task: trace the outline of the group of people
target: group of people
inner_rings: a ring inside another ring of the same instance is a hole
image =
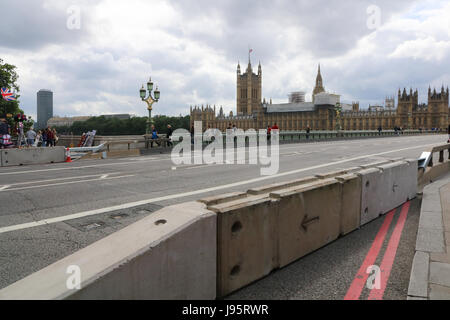
[[[11,148],[15,147],[20,148],[25,146],[30,147],[49,147],[57,145],[58,138],[56,130],[49,127],[43,130],[36,132],[31,128],[24,134],[24,129],[23,122],[18,122],[16,127],[17,135],[17,141],[15,145],[12,141],[11,134],[11,128],[4,117],[0,117],[0,148]]]
[[[39,147],[49,147],[56,146],[58,139],[56,129],[53,128],[53,130],[50,126],[43,130],[39,130],[37,133],[31,128],[27,131],[26,136],[26,142],[27,146],[32,147],[30,146]]]
[[[152,148],[153,146],[153,142],[154,142],[159,146],[162,144],[158,141],[159,137],[158,133],[154,125],[152,125],[151,128],[151,137],[152,141],[150,141],[151,145]],[[169,123],[167,126],[167,131],[166,136],[168,139],[167,144],[168,148],[169,146],[173,146],[173,144],[171,140],[171,138],[173,131],[172,127]]]

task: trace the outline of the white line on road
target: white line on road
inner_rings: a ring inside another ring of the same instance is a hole
[[[35,188],[50,187],[61,185],[73,184],[77,183],[93,181],[101,181],[122,178],[135,176],[133,175],[123,175],[121,176],[107,177],[105,178],[101,177],[94,179],[89,179],[73,181],[57,183],[52,184],[36,185],[24,187],[20,187],[7,189],[4,190],[0,189],[0,192],[5,192],[21,190],[31,189]]]
[[[76,179],[88,178],[93,177],[97,177],[101,175],[102,174],[97,174],[93,175],[77,176],[59,178],[42,180],[36,180],[23,182],[17,183],[13,183],[7,186],[7,187],[21,185],[26,185],[36,183],[48,182],[55,181],[69,180]],[[117,172],[113,174],[119,174],[122,172]],[[0,189],[1,191],[1,186]]]
[[[0,191],[4,190],[10,187],[10,185],[5,185],[0,187]]]
[[[183,193],[173,194],[165,196],[117,205],[68,215],[15,225],[0,228],[0,234],[12,231],[20,230],[33,227],[71,220],[104,213],[112,211],[121,210],[134,207],[162,201],[202,194],[214,191],[221,190],[244,185],[290,175],[306,171],[325,167],[348,162],[397,152],[428,147],[436,145],[435,143],[433,144],[421,145],[413,147],[403,148],[374,154],[370,154],[319,165],[285,172],[269,176],[265,176],[247,180],[198,190]]]

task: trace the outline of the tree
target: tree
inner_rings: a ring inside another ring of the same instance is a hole
[[[19,93],[20,89],[17,83],[18,77],[16,70],[16,66],[10,64],[4,63],[0,57],[0,88],[4,88],[2,87],[13,89]],[[19,100],[17,99],[14,101],[7,101],[3,99],[0,99],[0,115],[5,115],[9,114],[14,115],[24,112],[19,107]],[[16,95],[16,99],[20,97],[20,95]]]
[[[89,131],[96,130],[98,135],[141,135],[145,134],[147,117],[134,117],[127,119],[107,118],[103,116],[92,117],[85,121],[76,121],[70,126],[66,126],[56,127],[57,132],[61,134],[68,134],[72,133],[76,135],[81,135],[81,134]],[[167,133],[167,125],[170,123],[173,129],[182,128],[189,130],[190,116],[178,117],[170,117],[162,115],[156,115],[153,119],[157,133]]]
[[[5,117],[13,130],[13,134],[16,135],[15,129],[14,116],[18,114],[24,114],[23,110],[19,108],[19,102],[18,98],[21,96],[17,94],[20,90],[20,89],[17,83],[18,79],[18,75],[16,71],[16,66],[7,63],[3,63],[3,61],[0,57],[0,88],[8,88],[16,91],[16,96],[16,100],[12,101],[7,101],[1,98],[0,99],[0,116]],[[34,122],[29,116],[26,121],[23,122],[25,132],[30,128],[31,128]]]

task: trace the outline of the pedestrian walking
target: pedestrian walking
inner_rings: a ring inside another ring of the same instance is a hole
[[[309,139],[311,128],[310,130],[309,124],[306,129],[306,139]]]
[[[168,140],[167,144],[168,148],[169,146],[173,146],[173,144],[171,140],[171,135],[172,137],[173,130],[170,124],[168,124],[167,127],[167,136]]]
[[[153,142],[157,142],[155,143],[159,146],[161,145],[160,142],[156,141],[153,140],[157,140],[159,138],[157,132],[157,131],[154,125],[152,125],[151,128],[152,135],[151,148],[153,148]]]
[[[448,139],[447,143],[450,143],[450,124],[448,127],[448,135],[449,139]]]
[[[40,147],[42,144],[42,132],[43,131],[39,130],[36,135],[35,141],[33,145],[33,146],[38,147]]]
[[[31,128],[27,131],[26,135],[27,141],[27,146],[30,147],[34,145],[37,133]]]
[[[279,130],[279,126],[278,128],[276,121],[272,127],[272,130]]]
[[[47,129],[43,129],[42,134],[42,142],[41,147],[46,147],[47,145]]]
[[[17,143],[17,147],[20,148],[24,142],[26,145],[24,130],[24,125],[22,121],[19,121],[17,124],[17,136],[18,134]]]
[[[56,129],[54,127],[52,130],[53,140],[52,138],[53,142],[53,146],[57,146],[56,145],[59,139],[57,135]]]
[[[51,128],[49,127],[51,126],[49,126],[46,131],[47,135],[47,147],[49,147],[53,146],[54,141],[53,132]]]

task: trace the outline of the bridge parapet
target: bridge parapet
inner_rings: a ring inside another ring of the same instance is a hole
[[[444,144],[435,146],[431,148],[427,151],[423,152],[419,160],[419,189],[422,190],[424,186],[432,182],[444,174],[450,171],[450,143],[446,143]],[[438,153],[438,159],[436,163],[435,157]]]

